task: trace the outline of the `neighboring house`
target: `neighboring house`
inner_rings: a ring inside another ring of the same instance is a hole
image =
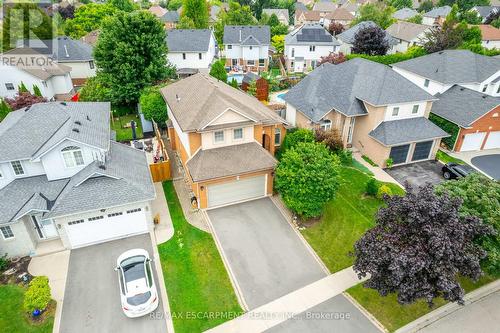
[[[481,22],[484,23],[490,14],[495,14],[499,12],[500,10],[500,6],[474,6],[471,10],[471,11],[476,12],[479,17],[481,18]]]
[[[72,69],[68,66],[54,62],[48,57],[28,48],[17,48],[1,54],[0,57],[10,59],[10,61],[0,63],[0,97],[14,98],[18,92],[18,87],[23,83],[30,92],[35,93],[33,88],[35,85],[40,89],[41,95],[49,100],[68,100],[74,95],[74,89],[70,73]]]
[[[485,56],[474,53],[468,50],[447,50],[397,63],[392,64],[393,69],[417,85],[433,95],[444,92],[456,84],[468,88],[494,96],[500,96],[500,59],[498,58]]]
[[[494,97],[469,89],[455,85],[442,94],[437,94],[438,101],[434,102],[431,112],[436,115],[458,126],[458,131],[454,145],[451,149],[455,151],[473,151],[478,150],[500,148],[500,97]]]
[[[292,125],[305,128],[338,129],[345,147],[353,146],[379,165],[385,167],[390,157],[395,165],[409,163],[434,158],[442,137],[449,135],[427,119],[435,98],[385,65],[360,58],[356,58],[337,65],[327,63],[319,67],[303,79],[283,97],[286,103],[286,119]]]
[[[216,50],[217,50],[215,38],[211,29],[173,29],[168,31],[166,39],[168,50],[167,57],[170,63],[175,66],[178,71],[197,69],[207,69],[210,67],[216,56]]]
[[[359,10],[360,4],[349,1],[348,1],[343,4],[342,4],[340,8],[342,8],[346,10],[352,14],[354,16],[356,16]]]
[[[302,3],[298,1],[294,4],[295,12],[300,11],[306,11],[308,10],[306,6]]]
[[[294,23],[295,21],[295,26],[300,26],[306,24],[322,23],[323,21],[320,15],[320,12],[316,11],[310,11],[308,10],[304,11],[298,10],[295,12],[295,16]]]
[[[165,29],[169,30],[171,29],[175,29],[179,21],[180,17],[180,15],[178,11],[167,11],[161,18],[160,16],[160,20],[164,25]]]
[[[336,23],[341,24],[344,26],[349,26],[352,22],[354,19],[356,17],[344,8],[337,8],[332,12],[328,13],[324,18],[324,26],[328,28],[331,23]]]
[[[323,18],[329,13],[335,11],[333,10],[337,9],[337,4],[334,3],[330,1],[326,2],[327,1],[319,1],[321,2],[316,2],[313,7],[313,10],[318,12],[320,13],[320,17]]]
[[[307,7],[308,6],[313,5],[315,2],[315,0],[297,0],[297,3],[301,3],[302,5]]]
[[[433,9],[423,15],[422,25],[423,24],[431,26],[441,25],[451,11],[451,7],[449,6],[444,6],[440,7],[434,8]]]
[[[345,54],[351,54],[353,45],[355,41],[355,37],[358,32],[363,29],[370,27],[378,27],[378,25],[371,21],[363,21],[350,28],[343,32],[337,35],[336,36],[340,44],[339,51]],[[398,44],[398,41],[388,34],[386,32],[386,38],[390,47],[389,52],[390,54],[394,45]]]
[[[318,24],[307,24],[295,29],[285,37],[284,55],[286,63],[287,72],[307,72],[313,70],[322,57],[328,56],[331,52],[337,52],[340,44],[325,28]]]
[[[481,43],[483,47],[487,48],[488,49],[493,49],[495,48],[500,49],[500,29],[494,27],[490,25],[484,25],[484,24],[478,26],[481,31],[482,41]]]
[[[417,45],[422,45],[425,38],[425,33],[431,30],[429,26],[402,21],[398,21],[386,29],[386,32],[398,41],[398,43],[392,47],[395,52],[406,52],[409,47]]]
[[[96,47],[94,46],[98,43],[97,42],[100,32],[99,30],[95,30],[93,31],[92,31],[87,34],[80,39],[83,42],[91,46],[92,47]]]
[[[400,20],[405,21],[414,17],[417,15],[418,15],[418,13],[415,9],[409,8],[402,8],[393,13],[392,17],[397,20]]]
[[[223,42],[226,60],[226,66],[230,66],[237,69],[246,72],[250,71],[255,72],[267,71],[269,62],[270,30],[270,26],[235,26],[225,25],[224,30]]]
[[[214,5],[210,6],[210,12],[209,21],[209,25],[212,26],[217,22],[218,18],[218,14],[219,14],[221,10],[223,10],[227,12],[229,9],[229,4],[227,3],[222,3],[219,5]]]
[[[167,13],[167,10],[162,7],[157,5],[153,5],[147,10],[151,13],[157,17],[160,18]]]
[[[281,23],[287,26],[289,25],[289,14],[288,9],[264,9],[262,10],[263,14],[268,14],[266,15],[270,16],[274,14],[276,15],[280,23]]]
[[[61,248],[71,249],[137,234],[149,232],[153,225],[150,202],[155,198],[155,192],[144,152],[113,141],[110,126],[110,103],[65,103],[53,102],[37,104],[27,108],[11,112],[0,124],[0,202],[0,248],[11,257],[16,256],[36,255],[38,246],[45,242],[58,240]]]
[[[211,77],[200,73],[171,84],[161,89],[162,94],[167,104],[169,120],[168,129],[171,145],[180,158],[199,208],[205,209],[272,195],[274,170],[276,163],[274,152],[280,145],[286,133],[284,126],[286,122],[263,104],[253,97]]]

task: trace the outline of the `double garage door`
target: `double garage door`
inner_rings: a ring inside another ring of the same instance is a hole
[[[500,131],[494,131],[489,133],[488,137],[486,139],[486,132],[473,133],[465,135],[461,146],[460,151],[469,151],[480,150],[484,143],[483,149],[489,149],[500,148]]]
[[[208,196],[208,208],[234,203],[240,201],[262,197],[266,195],[266,175],[256,177],[246,178],[225,183],[212,185],[208,186],[207,194]]]
[[[412,154],[411,161],[425,160],[429,158],[433,145],[433,140],[428,141],[416,143]],[[392,147],[390,153],[390,157],[393,161],[394,165],[406,163],[408,155],[410,148],[410,143],[405,145],[397,146]]]
[[[112,214],[103,214],[84,219],[72,221],[65,225],[65,228],[71,248],[76,248],[129,236],[148,232],[148,227],[145,213],[141,208],[137,208],[121,212],[116,212]]]

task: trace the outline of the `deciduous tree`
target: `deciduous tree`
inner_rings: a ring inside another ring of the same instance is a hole
[[[8,105],[11,110],[16,110],[33,105],[34,104],[40,103],[47,102],[47,99],[41,96],[37,96],[32,94],[29,92],[21,92],[13,98],[5,98],[5,101]]]
[[[385,29],[397,20],[391,17],[395,9],[380,3],[373,4],[369,3],[368,4],[362,5],[359,10],[359,14],[356,18],[351,24],[352,26],[363,21],[373,21],[383,29]]]
[[[337,53],[333,53],[333,52],[327,56],[321,57],[319,63],[318,61],[318,65],[324,64],[325,63],[338,64],[343,62],[347,60],[346,56],[341,52]]]
[[[142,111],[146,119],[153,120],[160,125],[164,124],[168,118],[167,109],[165,102],[159,90],[159,87],[146,87],[140,96],[139,103]]]
[[[361,29],[355,34],[355,38],[352,49],[352,53],[371,55],[385,55],[389,48],[389,46],[386,35],[386,32],[379,27],[376,26],[372,27],[368,27]]]
[[[380,209],[376,217],[376,226],[365,233],[355,244],[355,259],[354,269],[360,277],[371,275],[365,286],[376,290],[383,296],[393,293],[397,294],[398,303],[410,304],[420,299],[426,300],[430,307],[436,297],[442,297],[449,301],[463,303],[464,291],[457,279],[459,275],[476,280],[482,275],[480,260],[486,256],[485,251],[472,242],[476,237],[485,236],[491,232],[491,228],[481,223],[480,218],[459,215],[461,200],[457,198],[451,198],[446,194],[439,196],[435,194],[431,184],[417,190],[408,185],[406,196],[385,197],[386,207]]]
[[[336,35],[342,33],[345,29],[344,25],[341,24],[337,22],[331,22],[328,27],[328,31],[333,35],[335,36]]]
[[[92,31],[100,29],[105,19],[113,16],[117,9],[109,4],[102,4],[91,3],[84,5],[77,8],[74,15],[75,17],[66,21],[64,30],[65,34],[75,39],[79,39],[88,33]]]
[[[209,74],[215,78],[223,82],[227,82],[227,73],[224,66],[224,64],[221,59],[220,61],[217,61],[213,64],[212,65]]]
[[[102,73],[88,79],[80,90],[79,93],[79,100],[89,102],[96,102],[111,101],[111,92],[109,86],[104,82]]]
[[[221,10],[217,15],[217,21],[214,27],[214,33],[217,40],[219,44],[222,44],[223,39],[224,25],[252,25],[257,23],[256,19],[255,19],[249,6],[241,5],[238,2],[232,1],[229,4],[229,10],[227,11]]]
[[[271,42],[272,46],[276,49],[276,52],[282,54],[284,51],[284,47],[285,35],[276,35],[271,38]]]

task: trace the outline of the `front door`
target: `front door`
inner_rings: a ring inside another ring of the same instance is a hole
[[[348,131],[348,135],[347,142],[348,144],[352,144],[352,140],[354,127],[355,123],[355,117],[351,117]]]
[[[58,236],[58,233],[56,228],[52,219],[46,219],[42,220],[36,216],[31,216],[33,224],[40,239],[44,239],[53,238]]]

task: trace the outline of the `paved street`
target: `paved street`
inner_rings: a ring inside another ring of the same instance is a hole
[[[159,306],[155,312],[160,319],[153,319],[148,316],[131,319],[125,316],[121,308],[117,273],[114,269],[117,257],[128,249],[143,248],[153,255],[150,234],[145,234],[77,249],[71,251],[60,329],[60,333],[110,332],[129,333],[136,332],[167,332],[165,321],[164,321],[161,298]],[[152,264],[155,282],[159,291],[157,272]]]
[[[500,180],[500,154],[494,154],[490,155],[484,155],[471,158],[471,163],[477,168],[496,180]]]

